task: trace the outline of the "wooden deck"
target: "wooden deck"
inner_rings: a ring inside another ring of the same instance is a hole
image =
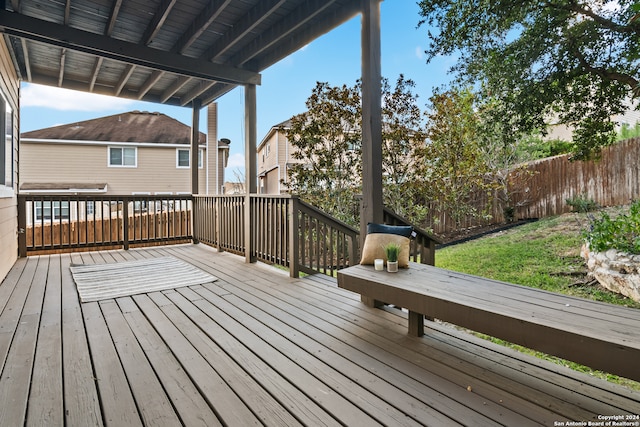
[[[421,338],[408,337],[402,313],[364,307],[358,295],[337,288],[335,280],[325,277],[290,279],[286,273],[261,264],[244,264],[244,258],[218,252],[203,245],[183,245],[124,251],[111,251],[29,257],[18,261],[0,287],[0,426],[34,425],[111,426],[144,425],[167,426],[321,425],[376,426],[426,425],[521,426],[597,420],[599,416],[640,415],[640,393],[491,344],[445,325],[432,325]],[[213,284],[80,304],[69,268],[70,263],[103,263],[171,255],[191,263],[220,278]]]

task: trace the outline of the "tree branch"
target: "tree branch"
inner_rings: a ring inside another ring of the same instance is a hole
[[[603,27],[619,33],[627,33],[631,34],[636,33],[640,33],[640,21],[631,19],[628,25],[619,24],[596,13],[589,7],[581,5],[576,2],[572,2],[569,4],[557,4],[551,1],[547,3],[550,8],[569,11],[588,17],[592,19]]]
[[[595,67],[591,65],[580,51],[574,47],[570,47],[570,51],[578,60],[580,64],[587,72],[601,77],[607,80],[616,81],[629,86],[633,97],[640,97],[640,81],[630,75],[611,70],[604,67]]]

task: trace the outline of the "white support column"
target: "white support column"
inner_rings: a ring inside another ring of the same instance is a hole
[[[382,223],[383,217],[382,166],[382,122],[381,99],[381,58],[380,35],[380,0],[363,0],[362,15],[362,104],[362,152],[363,164],[362,179],[363,187],[361,219],[361,245],[366,233],[366,226],[368,222]]]
[[[256,161],[257,137],[257,112],[256,89],[256,85],[245,85],[245,188],[246,192],[244,225],[245,235],[245,261],[248,263],[256,262],[256,258],[254,254],[253,237],[256,232],[253,219],[253,213],[251,207],[251,194],[257,194],[257,165]]]

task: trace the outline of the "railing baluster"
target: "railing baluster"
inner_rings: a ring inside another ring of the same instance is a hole
[[[21,255],[36,251],[108,247],[121,244],[126,250],[133,244],[181,242],[190,239],[241,255],[245,255],[245,244],[253,245],[251,258],[288,267],[293,278],[301,272],[334,275],[337,270],[358,262],[358,230],[332,218],[295,196],[289,195],[265,196],[228,195],[210,196],[119,196],[19,195],[19,223],[24,230],[19,237],[19,249]],[[435,240],[417,228],[418,235],[412,245],[412,259],[433,264]],[[385,209],[385,222],[392,224],[404,224],[403,219]],[[252,235],[246,235],[246,224],[252,229]],[[251,221],[245,221],[245,215],[251,214]],[[90,201],[94,207],[89,214]]]

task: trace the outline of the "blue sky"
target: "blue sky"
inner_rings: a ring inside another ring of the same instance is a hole
[[[305,110],[305,103],[317,81],[327,82],[334,86],[344,84],[353,85],[360,76],[360,15],[352,19],[264,71],[262,75],[262,85],[257,88],[258,143],[271,127]],[[382,74],[393,83],[401,73],[416,82],[415,92],[419,95],[419,103],[423,108],[434,88],[448,81],[447,71],[453,63],[452,58],[437,58],[427,65],[424,51],[428,43],[426,27],[416,28],[419,18],[417,0],[386,0],[381,3],[382,31]],[[23,132],[135,110],[162,112],[190,126],[192,112],[190,108],[165,106],[157,104],[106,97],[42,86],[23,84],[21,95],[21,132]],[[244,170],[244,94],[242,88],[236,88],[218,100],[218,137],[231,139],[230,164],[226,171],[228,180]],[[206,132],[206,109],[202,109],[201,122],[201,131]]]

